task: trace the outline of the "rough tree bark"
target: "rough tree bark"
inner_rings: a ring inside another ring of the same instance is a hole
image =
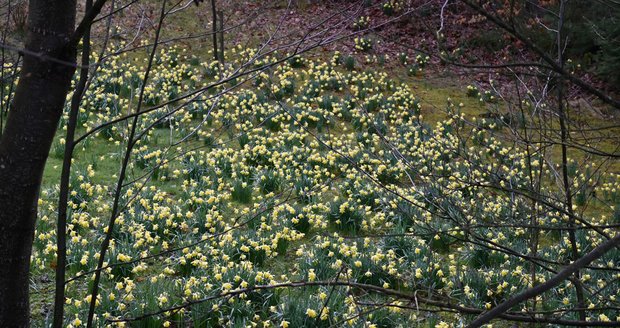
[[[37,212],[37,200],[43,172],[50,148],[60,119],[72,76],[75,70],[76,47],[70,40],[75,30],[76,0],[30,0],[29,5],[28,31],[26,40],[22,70],[12,106],[0,142],[0,327],[29,327],[29,277],[30,259]]]

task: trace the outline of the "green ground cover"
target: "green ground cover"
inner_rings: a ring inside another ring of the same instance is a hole
[[[529,157],[509,140],[497,120],[479,118],[497,103],[468,96],[464,87],[439,85],[419,75],[384,71],[379,64],[351,64],[347,57],[337,54],[324,60],[299,57],[256,74],[242,85],[242,77],[164,106],[140,117],[138,131],[145,131],[134,151],[127,181],[136,181],[123,189],[123,209],[112,234],[114,238],[106,263],[115,265],[104,272],[97,314],[97,325],[120,325],[105,320],[136,317],[186,303],[198,303],[127,325],[139,327],[181,326],[400,327],[457,324],[465,319],[457,315],[402,309],[413,305],[404,300],[347,287],[320,286],[251,290],[253,286],[299,281],[313,282],[350,281],[484,309],[502,301],[506,296],[549,278],[552,273],[500,252],[502,245],[527,255],[526,228],[509,226],[531,224],[533,212],[537,224],[553,228],[564,226],[567,218],[559,201],[546,206],[533,206],[530,198],[513,194],[510,189],[527,190],[531,175],[544,177],[543,194],[560,199],[553,168],[537,166],[544,158]],[[88,136],[77,148],[71,187],[67,273],[70,278],[94,268],[110,214],[112,195],[127,139],[127,121]],[[161,50],[145,92],[145,110],[211,84],[256,53],[237,48],[230,52],[226,67],[193,56],[175,47]],[[135,109],[146,59],[121,57],[104,65],[85,96],[79,135]],[[48,285],[55,266],[55,217],[65,118],[51,152],[45,174],[33,258],[33,303],[42,310],[51,303],[54,289]],[[575,207],[590,223],[617,224],[620,217],[612,208],[618,198],[618,176],[575,167],[573,184],[587,195],[596,192],[598,200],[579,203]],[[88,310],[90,274],[71,282],[67,288],[67,325],[80,327]],[[542,236],[538,254],[558,262],[568,259],[569,249],[565,235],[552,230]],[[538,309],[556,309],[576,297],[568,282],[537,300]],[[581,251],[591,250],[602,240],[598,234],[578,231]],[[592,270],[586,279],[595,285],[614,281],[609,272]],[[617,293],[617,284],[588,301],[593,308]],[[50,315],[34,310],[35,326],[44,326]],[[251,289],[234,297],[205,299],[247,287]],[[277,60],[277,55],[255,61],[257,67]],[[610,311],[592,312],[593,320],[612,315]],[[615,250],[596,265],[614,262]]]

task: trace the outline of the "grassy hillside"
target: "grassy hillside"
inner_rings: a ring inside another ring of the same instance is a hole
[[[98,325],[114,324],[107,320],[135,318],[179,305],[188,305],[133,322],[129,326],[150,327],[170,326],[393,327],[456,325],[464,319],[456,314],[434,312],[438,308],[424,298],[475,309],[486,309],[502,301],[506,296],[549,278],[553,273],[506,254],[507,249],[528,255],[526,239],[530,222],[548,228],[541,233],[538,254],[551,261],[567,261],[569,254],[565,235],[559,229],[568,218],[560,201],[541,204],[515,191],[524,190],[539,176],[543,195],[560,199],[553,156],[532,155],[509,137],[509,128],[500,117],[482,117],[492,109],[501,111],[501,102],[454,86],[441,86],[420,74],[409,75],[406,71],[383,68],[380,63],[363,63],[339,54],[324,60],[295,57],[277,66],[215,85],[220,76],[231,76],[235,67],[256,55],[254,50],[236,48],[228,53],[226,67],[174,47],[161,50],[147,85],[143,109],[150,111],[139,118],[139,135],[121,200],[122,210],[114,229],[97,312]],[[80,133],[89,135],[78,145],[71,185],[68,256],[68,278],[67,325],[80,326],[88,310],[89,271],[94,268],[110,215],[112,196],[128,135],[128,121],[97,130],[97,126],[135,111],[145,58],[122,56],[104,65],[86,95],[80,118]],[[34,326],[46,325],[53,291],[48,287],[55,265],[55,215],[65,116],[48,162],[33,255]],[[574,161],[573,184],[585,201],[575,203],[575,211],[591,224],[617,224],[620,217],[613,209],[618,199],[618,176],[578,166]],[[538,310],[555,309],[575,297],[569,282],[536,300]],[[590,270],[586,280],[609,286],[587,302],[593,307],[618,293],[609,271]],[[420,297],[420,304],[385,293],[375,293],[348,286],[329,286],[335,280],[363,284]],[[582,252],[601,242],[600,234],[577,232]],[[312,286],[283,288],[263,287],[288,282],[304,282]],[[276,61],[283,53],[253,61],[254,68]],[[611,309],[592,312],[593,320],[613,316]],[[596,267],[617,261],[617,251],[611,252]]]

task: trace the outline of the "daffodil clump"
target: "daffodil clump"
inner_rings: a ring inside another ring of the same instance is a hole
[[[368,16],[360,16],[354,23],[353,25],[354,29],[359,30],[363,30],[369,27],[370,23],[370,17]]]
[[[403,9],[405,5],[404,1],[400,0],[390,0],[386,1],[381,4],[381,8],[384,14],[388,16],[392,16],[393,15],[398,11],[402,10]]]
[[[300,57],[209,87],[222,77],[231,76],[238,65],[258,55],[255,51],[236,48],[228,53],[227,64],[205,62],[175,47],[159,51],[145,90],[138,135],[121,198],[121,212],[112,231],[107,231],[118,168],[108,170],[109,163],[119,164],[128,140],[129,120],[100,128],[96,127],[132,113],[137,106],[146,60],[122,55],[104,62],[86,94],[79,120],[82,132],[98,129],[80,145],[71,184],[68,233],[68,279],[93,270],[99,258],[99,247],[107,232],[112,236],[96,310],[98,326],[126,326],[109,320],[159,313],[142,321],[149,326],[322,327],[407,327],[419,322],[447,325],[461,321],[460,315],[418,311],[412,302],[344,286],[322,286],[252,289],[259,286],[290,282],[348,281],[450,301],[462,306],[483,309],[499,303],[510,295],[550,279],[553,273],[529,262],[528,225],[534,224],[551,228],[542,233],[536,256],[565,264],[570,260],[568,235],[559,231],[570,219],[561,201],[536,202],[515,190],[529,190],[532,176],[542,176],[544,181],[554,181],[556,167],[516,146],[500,142],[484,119],[466,118],[460,107],[448,101],[445,120],[429,124],[421,113],[421,105],[412,88],[379,71],[344,70],[339,54],[324,62]],[[42,191],[33,262],[36,272],[51,275],[55,264],[55,226],[57,186],[50,186]],[[618,274],[611,270],[584,270],[582,284],[601,291],[586,300],[593,321],[603,315],[613,321],[618,315],[604,307],[618,296]],[[573,187],[586,195],[593,193],[606,204],[619,200],[618,176],[601,174],[588,169],[574,171]],[[67,326],[83,326],[89,302],[90,273],[71,281],[67,287]],[[574,286],[568,281],[536,300],[539,309],[556,309],[575,302]],[[601,234],[590,230],[577,230],[579,250],[585,253],[603,241]],[[620,210],[585,219],[591,224],[611,225],[618,222]],[[616,250],[591,265],[602,268],[619,266]],[[278,61],[277,55],[253,61],[253,68]],[[542,195],[560,196],[548,182],[540,187]],[[514,257],[507,249],[523,255]],[[575,204],[577,211],[585,202]]]
[[[369,51],[373,46],[373,40],[367,37],[357,37],[354,39],[355,45],[355,49],[359,50],[360,51]]]

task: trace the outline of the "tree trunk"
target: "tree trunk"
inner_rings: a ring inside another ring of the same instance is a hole
[[[213,49],[214,58],[217,62],[219,55],[218,51],[217,34],[217,19],[216,0],[211,0],[213,21],[212,24],[212,29]]]
[[[0,140],[0,327],[29,327],[29,277],[30,259],[37,212],[37,201],[43,172],[48,155],[59,121],[75,68],[76,49],[68,42],[75,29],[76,0],[30,0],[29,6],[28,29],[22,69],[13,104],[8,116],[3,134]]]

